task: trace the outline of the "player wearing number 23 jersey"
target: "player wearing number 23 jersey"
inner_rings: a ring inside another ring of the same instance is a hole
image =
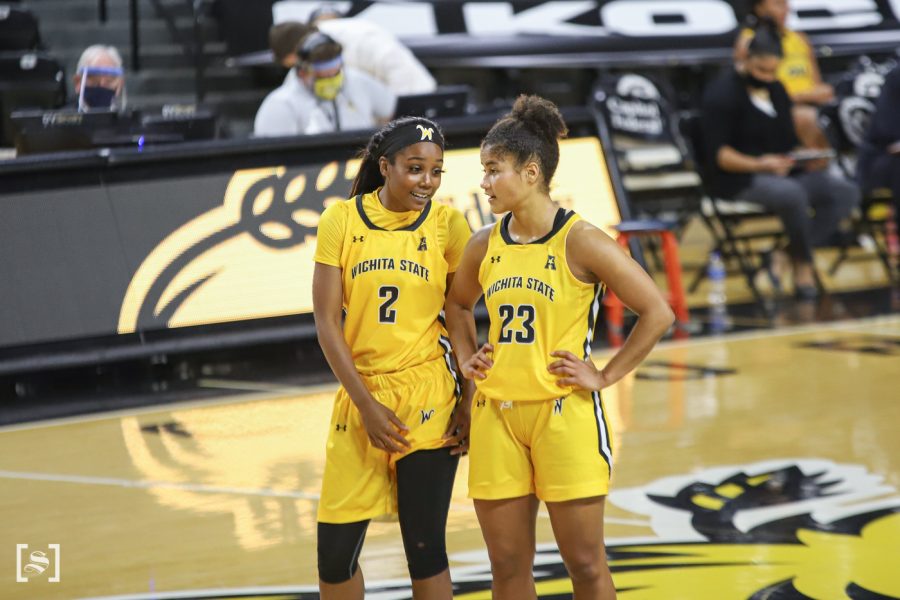
[[[488,341],[494,348],[492,357],[494,366],[484,379],[476,380],[477,389],[486,396],[510,401],[543,400],[567,396],[573,390],[558,383],[558,377],[538,365],[549,364],[551,351],[566,350],[587,359],[598,309],[601,285],[582,282],[572,275],[566,257],[566,242],[569,231],[581,218],[573,212],[559,209],[551,231],[544,237],[526,244],[518,244],[510,238],[508,230],[509,214],[496,224],[491,232],[486,253],[479,272],[479,279],[490,318]]]

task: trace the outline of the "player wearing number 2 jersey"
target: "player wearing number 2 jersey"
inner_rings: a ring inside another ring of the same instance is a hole
[[[614,599],[615,592],[605,558],[603,539],[603,511],[612,465],[610,432],[599,392],[637,366],[673,321],[672,312],[648,275],[603,232],[553,203],[548,190],[559,160],[559,140],[567,131],[558,109],[546,99],[524,95],[517,100],[510,114],[495,123],[481,144],[482,185],[494,213],[505,214],[493,227],[476,232],[467,246],[446,304],[447,324],[463,375],[477,383],[472,410],[469,487],[491,560],[494,600],[535,599],[533,571],[538,500],[546,502],[560,553],[571,578],[575,599]],[[602,286],[608,286],[641,317],[628,340],[602,371],[591,363],[590,347]],[[477,351],[472,307],[483,294],[490,319],[488,342]]]
[[[416,598],[449,600],[452,593],[443,533],[459,454],[467,449],[456,429],[468,430],[468,407],[455,411],[460,391],[441,314],[447,289],[470,234],[465,218],[453,208],[431,201],[440,184],[443,162],[443,136],[437,125],[427,119],[403,118],[389,124],[370,139],[350,199],[330,205],[323,214],[318,227],[313,288],[314,310],[320,345],[341,384],[332,414],[318,517],[318,561],[321,598],[363,598],[363,578],[357,562],[370,518],[397,511]]]

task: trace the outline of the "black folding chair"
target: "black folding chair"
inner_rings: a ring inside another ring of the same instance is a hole
[[[892,61],[881,64],[874,63],[863,56],[855,68],[850,71],[836,87],[838,99],[820,110],[819,123],[837,155],[837,163],[848,179],[856,179],[856,155],[868,131],[885,75],[896,63]],[[865,190],[859,213],[855,215],[854,226],[857,237],[862,236],[874,242],[874,251],[884,267],[889,280],[894,283],[895,274],[891,267],[886,236],[886,225],[891,213],[893,198],[890,189]],[[839,247],[838,255],[829,267],[828,274],[834,276],[844,263],[855,260],[867,260],[871,257],[863,255],[851,255],[849,246],[845,243]]]
[[[780,294],[782,290],[781,281],[772,268],[772,251],[786,245],[787,237],[780,220],[776,214],[759,205],[728,198],[721,198],[709,193],[707,183],[710,179],[708,168],[711,162],[706,155],[700,117],[698,113],[683,113],[680,118],[678,125],[684,139],[687,143],[694,166],[701,179],[704,196],[700,213],[713,237],[713,251],[718,252],[727,265],[732,266],[736,263],[756,301],[764,306],[764,297],[755,280],[760,273],[766,273],[776,293]],[[698,273],[688,287],[689,292],[694,292],[705,274]]]
[[[614,157],[620,173],[633,218],[661,220],[674,223],[673,232],[679,237],[688,223],[698,214],[702,196],[699,177],[691,166],[686,150],[675,125],[674,111],[657,84],[645,76],[633,73],[602,78],[595,86],[593,96],[595,105],[600,111],[609,131],[611,146],[608,150]],[[652,255],[658,269],[662,268],[658,246],[653,238],[642,239]]]
[[[9,145],[13,143],[9,116],[14,110],[34,108],[38,109],[57,108],[63,105],[66,99],[66,83],[64,70],[57,60],[45,54],[29,52],[0,52],[0,112],[2,116],[0,123],[0,140]]]
[[[0,51],[37,50],[40,45],[38,22],[32,13],[26,10],[5,4],[0,4]]]

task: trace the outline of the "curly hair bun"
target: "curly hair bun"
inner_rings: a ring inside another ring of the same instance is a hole
[[[522,94],[516,100],[508,116],[521,122],[527,127],[544,138],[555,141],[566,137],[568,129],[558,108],[554,103],[544,98],[534,95],[526,95]]]

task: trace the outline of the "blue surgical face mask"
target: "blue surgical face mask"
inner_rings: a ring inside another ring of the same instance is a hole
[[[84,86],[82,95],[83,103],[89,109],[108,109],[111,107],[116,94],[116,90],[99,86]]]

